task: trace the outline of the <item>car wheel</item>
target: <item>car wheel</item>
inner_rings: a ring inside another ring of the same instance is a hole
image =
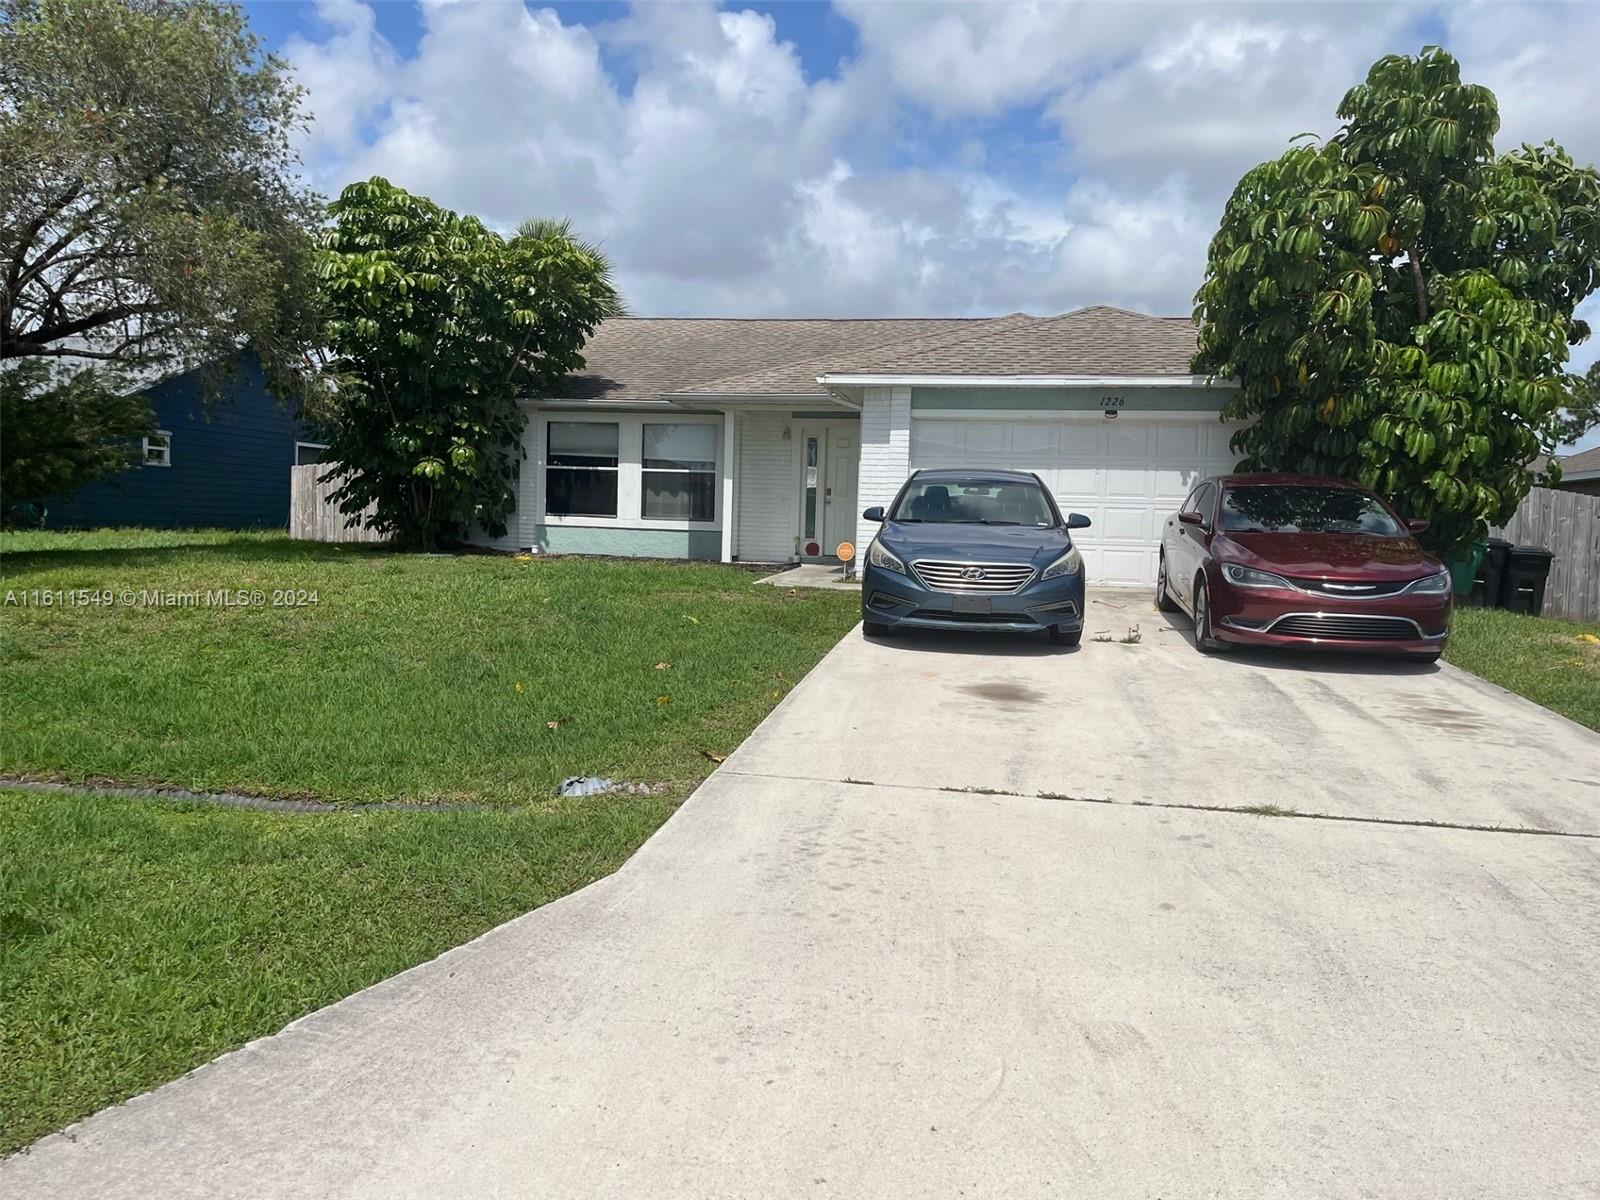
[[[1194,597],[1194,643],[1197,650],[1204,654],[1220,653],[1226,649],[1225,644],[1215,638],[1212,628],[1208,584],[1202,575],[1197,578]]]
[[[1158,611],[1165,613],[1170,613],[1178,611],[1178,604],[1172,599],[1168,587],[1164,554],[1159,560],[1156,586],[1155,605]]]
[[[864,621],[863,627],[864,636],[868,638],[888,638],[891,629],[887,624],[869,621]]]
[[[1048,630],[1050,641],[1054,644],[1074,647],[1080,644],[1082,636],[1082,628],[1069,631],[1053,626]]]

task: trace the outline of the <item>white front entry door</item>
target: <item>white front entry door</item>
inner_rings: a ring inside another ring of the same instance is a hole
[[[1089,583],[1131,586],[1153,585],[1163,524],[1201,477],[1230,472],[1235,460],[1227,445],[1236,425],[1220,423],[1214,414],[1148,417],[1124,414],[1112,421],[1094,412],[1081,418],[998,421],[913,418],[910,466],[914,468],[983,467],[1036,471],[1051,491],[1063,513],[1076,510],[1092,518],[1093,526],[1073,536],[1084,557]]]
[[[801,559],[833,559],[839,543],[854,539],[856,524],[855,511],[859,465],[859,432],[856,421],[802,424],[799,438],[800,480],[798,546]]]

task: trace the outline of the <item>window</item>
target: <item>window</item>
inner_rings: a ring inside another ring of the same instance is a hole
[[[143,465],[149,467],[169,467],[171,463],[171,432],[163,430],[158,430],[143,439]]]
[[[304,442],[296,442],[295,465],[314,465],[321,463],[323,453],[328,449],[328,445]]]
[[[1215,497],[1215,485],[1208,482],[1197,488],[1192,502],[1193,506],[1192,511],[1200,512],[1204,520],[1204,526],[1209,528],[1213,519],[1213,509]]]
[[[1408,531],[1375,496],[1350,488],[1297,484],[1293,485],[1253,485],[1227,488],[1224,492],[1221,519],[1223,529],[1234,532],[1369,534],[1404,537]]]
[[[553,515],[617,516],[619,427],[615,422],[548,422],[545,513]]]
[[[642,514],[643,518],[707,522],[714,521],[716,486],[716,427],[703,423],[675,424],[644,423],[642,427]]]
[[[943,476],[933,480],[907,482],[889,518],[899,522],[1010,525],[1049,527],[1059,524],[1059,519],[1042,487],[1035,483],[1028,483]]]

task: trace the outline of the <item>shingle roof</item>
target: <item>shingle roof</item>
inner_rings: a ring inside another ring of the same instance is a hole
[[[843,374],[1030,376],[1045,375],[1192,375],[1190,363],[1196,349],[1195,328],[1187,318],[1154,317],[1106,306],[1094,306],[1055,317],[1021,322],[998,322],[968,335],[917,348],[892,346],[868,355],[845,355],[832,372]]]
[[[763,371],[780,364],[799,362],[916,337],[934,331],[984,324],[984,319],[935,318],[871,319],[624,318],[605,321],[585,346],[586,369],[570,377],[559,393],[565,399],[655,400],[665,394],[698,389],[716,379]],[[813,372],[794,394],[822,394]]]
[[[1098,305],[1055,317],[1036,318],[1020,313],[994,318],[800,319],[624,318],[604,322],[584,349],[586,369],[569,378],[559,395],[572,399],[655,400],[664,395],[824,396],[816,376],[827,374],[996,375],[1189,375],[1196,342],[1189,318],[1155,317]]]
[[[1559,461],[1564,477],[1585,473],[1600,471],[1600,446],[1588,450],[1560,457]]]

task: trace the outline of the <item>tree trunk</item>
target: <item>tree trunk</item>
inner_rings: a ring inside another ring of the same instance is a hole
[[[1425,323],[1429,318],[1429,308],[1425,282],[1417,248],[1408,248],[1408,260],[1410,265],[1418,307],[1419,323]]]

